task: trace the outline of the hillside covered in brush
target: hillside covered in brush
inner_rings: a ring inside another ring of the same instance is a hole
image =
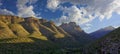
[[[91,54],[89,53],[94,54],[120,54],[120,27],[117,29],[116,29],[105,36],[98,40],[94,43],[90,45],[87,49],[88,49],[88,53]]]

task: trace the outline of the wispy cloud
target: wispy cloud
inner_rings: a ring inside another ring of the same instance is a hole
[[[94,25],[90,24],[84,24],[86,25],[82,28],[85,30],[87,30],[92,29],[90,28]]]
[[[6,9],[0,9],[0,14],[7,15],[14,15],[14,13],[13,12]]]
[[[0,14],[7,15],[13,15],[15,14],[11,11],[4,8],[5,9],[1,9],[1,7],[0,10]],[[0,0],[0,7],[2,6],[3,5],[2,0]]]
[[[36,17],[36,15],[34,11],[32,10],[34,9],[33,4],[37,2],[39,0],[17,0],[16,6],[18,11],[17,10],[17,14],[14,14],[13,12],[6,9],[0,9],[0,14],[9,15],[16,15],[22,17],[32,17],[30,16]],[[2,0],[0,0],[0,5],[2,5],[2,1],[1,3]]]
[[[48,0],[49,7],[48,5],[49,9],[55,10],[58,9],[59,6],[63,6],[59,4],[61,4],[62,3],[69,2],[74,5],[68,8],[69,7],[64,7],[60,8],[63,10],[63,17],[62,15],[59,19],[55,20],[58,22],[56,23],[67,22],[73,21],[79,24],[82,24],[87,23],[91,21],[96,18],[99,18],[101,21],[106,18],[106,19],[110,19],[112,15],[113,12],[115,12],[119,14],[120,14],[120,0]],[[86,7],[77,7],[77,5],[86,5]],[[55,8],[52,8],[53,7]]]
[[[63,22],[67,23],[68,22],[76,22],[78,24],[82,24],[87,22],[90,21],[90,18],[86,18],[82,16],[84,16],[82,13],[83,11],[86,12],[86,10],[77,8],[76,6],[73,6],[69,8],[63,8],[63,16],[62,16],[58,19],[54,20],[57,22],[61,22],[59,23]],[[91,17],[90,15],[89,17]]]

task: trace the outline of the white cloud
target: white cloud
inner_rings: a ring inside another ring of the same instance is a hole
[[[29,3],[32,4],[36,3],[38,0],[29,0]]]
[[[90,27],[86,27],[82,28],[84,30],[88,30],[92,28]]]
[[[33,4],[38,1],[36,0],[17,0],[17,4],[18,12],[18,16],[25,17],[31,17],[29,16],[35,17],[36,16],[34,10],[33,12],[34,7],[31,5]],[[28,6],[25,4],[29,4],[29,6]]]
[[[0,14],[7,15],[13,15],[15,14],[11,11],[6,9],[0,9]],[[0,0],[0,6],[3,5],[2,0]]]
[[[116,8],[116,11],[119,15],[120,13],[120,6],[117,10]]]
[[[48,9],[54,10],[58,8],[59,2],[58,0],[49,0],[47,1],[48,5],[47,3],[47,8],[50,8]]]
[[[7,15],[14,15],[14,13],[13,12],[6,9],[0,9],[0,14]]]
[[[56,23],[67,22],[73,21],[78,23],[79,24],[83,24],[91,21],[95,18],[99,18],[101,21],[106,18],[106,19],[110,19],[114,11],[115,12],[119,14],[120,14],[120,0],[56,0],[52,1],[54,0],[49,0],[48,4],[49,4],[50,8],[48,9],[52,9],[53,6],[55,7],[53,9],[58,9],[58,7],[59,7],[61,3],[70,2],[72,5],[73,3],[73,6],[68,8],[66,7],[60,8],[62,9],[64,14],[62,14],[64,15],[59,18],[61,19],[55,20],[58,22]],[[81,7],[79,8],[75,5],[86,5],[86,7]],[[54,2],[59,2],[57,4]],[[51,3],[50,5],[49,3],[50,1]],[[68,14],[68,16],[65,15]],[[84,12],[82,13],[79,12]]]
[[[35,17],[35,14],[33,10],[33,6],[29,6],[29,7],[20,8],[19,11],[18,16],[26,17],[30,17],[31,16]]]
[[[76,22],[77,24],[81,24],[91,21],[91,19],[93,19],[92,16],[89,15],[87,16],[92,18],[88,18],[83,17],[84,15],[80,13],[85,12],[87,11],[81,8],[82,9],[80,9],[75,6],[73,6],[69,8],[63,8],[63,16],[60,16],[62,17],[54,21],[57,23],[61,23],[64,22],[65,23],[72,22]],[[66,17],[66,15],[67,15],[67,16]]]
[[[84,30],[87,31],[92,28],[93,25],[89,23],[85,24],[82,26],[83,31]],[[89,32],[88,31],[88,33],[89,33]]]
[[[89,24],[85,24],[86,26],[90,26],[91,27],[93,25]]]

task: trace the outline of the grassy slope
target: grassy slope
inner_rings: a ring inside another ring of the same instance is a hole
[[[14,36],[14,34],[11,30],[4,22],[0,21],[0,39],[7,38],[12,38],[16,36],[15,34]],[[8,37],[8,35],[9,35],[9,36]]]

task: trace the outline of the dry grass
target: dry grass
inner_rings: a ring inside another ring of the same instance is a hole
[[[14,33],[10,30],[12,29],[9,29],[9,28],[4,22],[0,21],[0,28],[1,26],[0,31],[0,39],[5,38],[11,38],[15,37]]]
[[[15,34],[18,36],[28,36],[30,34],[19,24],[10,24],[9,26],[10,28],[14,33]]]

